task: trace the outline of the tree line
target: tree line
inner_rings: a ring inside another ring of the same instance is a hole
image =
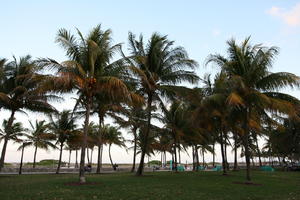
[[[239,44],[233,39],[227,41],[227,55],[214,54],[207,56],[206,65],[218,66],[218,72],[214,75],[198,76],[195,71],[199,66],[197,62],[189,57],[185,49],[159,33],[153,33],[146,42],[141,34],[139,37],[130,32],[128,36],[128,53],[123,53],[122,44],[113,44],[110,29],[104,31],[99,24],[85,36],[77,29],[76,35],[65,29],[59,29],[55,40],[65,51],[68,61],[58,62],[52,58],[41,58],[34,60],[28,55],[11,61],[0,59],[0,109],[10,111],[10,117],[4,120],[0,135],[3,144],[0,162],[0,171],[3,167],[7,145],[9,140],[21,143],[19,148],[22,152],[20,170],[21,171],[24,149],[28,146],[34,146],[34,168],[38,148],[58,148],[60,152],[57,173],[59,173],[63,149],[76,152],[76,165],[78,165],[77,154],[80,149],[79,178],[80,183],[85,183],[85,158],[90,164],[94,147],[98,149],[97,173],[100,173],[103,145],[108,144],[111,164],[113,166],[110,150],[112,143],[124,147],[125,141],[119,129],[124,128],[132,134],[133,138],[132,142],[134,151],[132,172],[139,176],[143,174],[145,156],[160,152],[163,163],[166,163],[166,153],[171,153],[176,172],[181,159],[179,153],[192,147],[193,169],[198,171],[200,163],[199,158],[202,154],[204,165],[204,153],[208,151],[213,153],[213,164],[215,155],[215,145],[220,143],[223,174],[228,173],[227,149],[230,145],[235,153],[234,170],[238,170],[237,159],[237,151],[240,147],[246,163],[246,178],[250,181],[251,159],[258,157],[261,166],[261,157],[269,157],[281,163],[300,160],[299,108],[300,102],[296,97],[280,92],[281,89],[288,87],[299,87],[299,76],[286,72],[271,72],[272,65],[279,52],[278,47],[266,47],[260,44],[252,45],[249,37]],[[16,122],[15,113],[27,111],[40,112],[47,114],[49,120],[30,122],[31,130],[25,129],[20,122]],[[66,93],[76,94],[76,103],[72,111],[66,110],[59,112],[50,103],[54,101],[61,101]],[[104,123],[107,117],[114,119],[116,126],[110,126]],[[260,148],[257,141],[264,137],[267,141],[264,148]],[[98,115],[98,123],[91,122],[90,115]],[[77,123],[78,118],[85,118],[82,128]],[[136,154],[140,154],[140,160],[136,170]],[[195,87],[181,86],[184,81]],[[162,127],[155,125],[156,119],[162,123]]]

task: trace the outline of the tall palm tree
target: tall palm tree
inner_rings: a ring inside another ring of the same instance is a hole
[[[47,124],[45,120],[40,121],[36,120],[34,124],[30,121],[29,122],[31,127],[31,131],[29,135],[26,135],[28,140],[26,143],[28,144],[25,146],[33,146],[34,148],[33,168],[37,167],[36,166],[36,157],[38,148],[44,149],[47,150],[50,148],[51,148],[55,149],[56,147],[51,141],[55,140],[55,135],[49,132],[49,124]]]
[[[59,144],[59,148],[60,152],[59,157],[58,164],[56,172],[58,174],[60,169],[62,156],[63,148],[68,139],[72,137],[73,133],[77,131],[76,128],[75,120],[76,120],[71,111],[67,110],[63,110],[62,112],[59,112],[49,116],[50,119],[49,128],[52,133],[56,135],[57,141],[56,143]]]
[[[119,49],[120,45],[112,45],[111,30],[102,30],[100,24],[90,31],[90,33],[84,38],[81,32],[77,29],[78,36],[77,38],[65,29],[59,29],[56,40],[65,50],[69,60],[59,63],[57,61],[50,59],[43,59],[39,60],[40,66],[48,66],[57,69],[57,75],[54,77],[49,77],[45,84],[50,89],[62,92],[69,92],[73,90],[76,90],[79,96],[78,103],[84,108],[85,116],[81,153],[79,178],[81,183],[86,182],[84,168],[87,143],[87,136],[91,110],[93,101],[96,94],[103,93],[113,99],[117,97],[120,98],[129,99],[130,97],[128,90],[124,82],[119,77],[123,72],[122,62],[118,60],[112,63],[110,61],[116,51]]]
[[[33,61],[31,60],[31,56],[27,55],[28,56],[22,57],[18,60],[14,57],[14,61],[7,63],[4,67],[4,81],[2,81],[0,93],[0,108],[2,108],[10,111],[11,113],[7,123],[7,136],[4,140],[4,144],[1,156],[0,163],[0,172],[2,168],[4,163],[4,161],[8,138],[11,133],[11,127],[15,118],[14,117],[16,112],[24,112],[28,110],[38,112],[45,112],[47,113],[55,111],[54,107],[53,107],[46,101],[51,98],[52,99],[57,98],[53,95],[48,95],[45,90],[41,90],[39,86],[44,76],[37,73],[37,67]]]
[[[250,157],[249,142],[251,134],[251,122],[254,122],[253,117],[257,116],[257,113],[264,114],[267,110],[292,115],[296,114],[292,105],[300,102],[292,96],[276,91],[287,86],[299,86],[299,77],[291,73],[281,72],[273,73],[269,71],[272,66],[275,57],[278,53],[278,48],[274,47],[267,48],[260,45],[256,45],[252,46],[249,42],[250,38],[246,38],[239,46],[234,39],[227,41],[228,49],[228,56],[227,58],[220,55],[211,55],[208,60],[208,64],[211,62],[221,67],[222,72],[226,74],[229,82],[231,86],[230,91],[227,97],[227,103],[232,107],[239,110],[242,115],[242,124],[243,132],[242,139],[245,150],[245,156],[247,168],[246,178],[250,182]]]
[[[160,95],[164,95],[172,88],[171,85],[175,85],[183,81],[187,81],[191,83],[196,83],[198,80],[198,76],[192,71],[188,71],[185,69],[193,69],[197,66],[196,62],[188,58],[187,52],[181,47],[174,47],[174,41],[169,41],[166,36],[162,36],[157,33],[153,33],[148,43],[145,46],[142,35],[137,41],[133,34],[129,33],[130,54],[128,58],[124,56],[128,64],[132,74],[135,76],[139,84],[137,89],[142,92],[146,99],[147,103],[147,125],[144,136],[145,136],[144,145],[142,149],[140,164],[136,174],[138,175],[142,175],[144,166],[144,160],[148,143],[148,139],[150,132],[151,123],[152,103],[160,99]]]

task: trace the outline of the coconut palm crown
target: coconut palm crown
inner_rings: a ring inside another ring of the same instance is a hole
[[[264,125],[256,123],[258,120],[257,116],[266,117],[268,112],[272,112],[274,114],[286,114],[294,116],[296,115],[294,107],[295,104],[299,105],[299,101],[290,95],[279,92],[279,90],[288,86],[292,87],[299,86],[300,78],[292,73],[280,72],[272,73],[270,70],[274,60],[279,51],[277,47],[266,48],[260,44],[256,45],[250,45],[250,37],[247,37],[239,46],[233,38],[227,42],[228,47],[227,51],[229,56],[225,57],[218,55],[211,55],[208,59],[207,63],[213,63],[220,66],[221,70],[227,77],[227,89],[222,91],[226,98],[226,103],[231,107],[240,111],[243,124],[242,125],[243,144],[245,148],[245,154],[247,166],[247,180],[250,180],[250,162],[249,141],[252,128]]]

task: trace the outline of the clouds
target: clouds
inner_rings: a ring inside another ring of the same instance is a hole
[[[300,27],[300,2],[293,7],[289,10],[282,8],[281,8],[274,6],[266,12],[270,15],[278,18],[282,21],[287,25],[291,27]]]

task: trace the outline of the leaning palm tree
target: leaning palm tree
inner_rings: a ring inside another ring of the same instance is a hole
[[[44,76],[37,73],[37,67],[28,54],[26,57],[21,57],[18,61],[14,56],[14,61],[7,63],[4,67],[4,79],[2,82],[0,92],[0,108],[11,111],[11,113],[7,123],[7,136],[4,140],[4,144],[1,156],[0,163],[0,172],[2,168],[4,163],[4,161],[8,138],[12,132],[11,128],[15,117],[16,112],[24,112],[28,110],[36,112],[45,112],[47,113],[55,111],[54,107],[53,107],[46,101],[51,98],[57,98],[53,95],[49,95],[45,93],[45,90],[40,90],[39,86]]]
[[[36,166],[36,157],[38,148],[44,149],[47,150],[50,148],[51,148],[55,149],[56,147],[51,141],[55,139],[55,135],[49,132],[49,124],[47,124],[45,120],[40,121],[36,120],[34,125],[30,120],[29,122],[31,127],[31,131],[29,135],[25,135],[27,136],[27,145],[25,146],[33,146],[34,148],[33,168],[37,167]]]
[[[120,77],[123,71],[122,62],[118,60],[112,64],[110,61],[116,51],[119,49],[120,45],[112,45],[111,30],[102,30],[100,25],[97,25],[85,38],[79,30],[77,30],[78,38],[65,29],[59,29],[56,40],[65,50],[69,60],[59,63],[57,61],[50,59],[43,59],[39,60],[40,66],[47,66],[57,70],[56,76],[50,77],[46,80],[44,85],[53,90],[63,92],[69,92],[75,90],[78,94],[79,97],[77,102],[83,109],[85,113],[85,117],[83,133],[83,138],[81,150],[79,177],[81,183],[86,182],[84,169],[87,141],[88,128],[93,101],[96,94],[103,93],[110,97],[111,99],[118,98],[130,99],[130,96],[127,87]]]
[[[112,160],[111,151],[111,147],[112,145],[116,145],[120,147],[126,147],[125,142],[125,141],[124,137],[123,137],[121,132],[116,127],[107,125],[103,128],[103,139],[104,143],[108,145],[109,147],[109,157],[111,164],[111,165],[114,170],[114,165]]]
[[[56,143],[59,144],[59,148],[60,152],[59,157],[58,164],[56,172],[58,174],[60,169],[62,157],[63,148],[67,140],[77,131],[76,129],[75,120],[76,120],[71,111],[65,110],[63,110],[63,111],[49,116],[50,120],[49,127],[50,131],[55,135],[56,135],[57,141]]]
[[[21,140],[16,141],[19,143],[21,143],[21,144],[18,148],[18,149],[16,150],[21,151],[21,157],[20,159],[19,172],[17,173],[22,174],[23,163],[24,151],[27,146],[30,146],[30,141],[19,139]]]
[[[19,138],[22,137],[28,129],[24,128],[22,123],[20,122],[14,122],[11,126],[11,131],[7,131],[8,127],[8,121],[6,120],[4,120],[2,124],[3,129],[0,129],[0,142],[2,142],[2,139],[6,145],[8,141],[20,142],[18,141],[22,140]],[[7,150],[3,148],[2,151],[3,151]]]
[[[191,83],[196,83],[198,80],[198,76],[192,71],[186,71],[186,69],[193,69],[197,66],[196,62],[188,58],[187,52],[181,47],[174,47],[174,41],[169,41],[166,36],[162,36],[157,33],[154,33],[146,46],[141,35],[138,41],[133,34],[129,33],[130,54],[129,58],[123,55],[129,66],[131,72],[138,81],[138,90],[142,92],[147,102],[147,124],[144,136],[145,136],[144,145],[141,150],[142,150],[140,164],[136,174],[138,175],[142,175],[144,166],[144,160],[146,152],[146,148],[148,145],[148,139],[150,132],[151,122],[152,104],[160,99],[160,95],[164,95],[173,88],[171,85],[173,86],[183,81],[187,81]]]
[[[266,111],[273,111],[282,114],[295,115],[295,110],[292,104],[299,104],[299,101],[295,98],[286,94],[278,92],[278,90],[288,86],[299,86],[300,78],[294,74],[282,72],[273,73],[269,71],[272,66],[275,57],[278,53],[278,48],[275,47],[267,48],[260,45],[256,45],[252,46],[249,42],[250,38],[246,38],[239,46],[234,39],[228,41],[228,56],[227,58],[220,55],[211,55],[208,60],[208,63],[212,62],[221,67],[221,70],[227,75],[230,88],[226,102],[231,108],[239,110],[241,115],[243,132],[242,136],[242,140],[245,151],[245,156],[247,168],[247,172],[246,176],[247,180],[251,180],[250,175],[250,151],[249,144],[252,131],[251,124],[255,123],[258,115],[266,117],[267,116]]]

